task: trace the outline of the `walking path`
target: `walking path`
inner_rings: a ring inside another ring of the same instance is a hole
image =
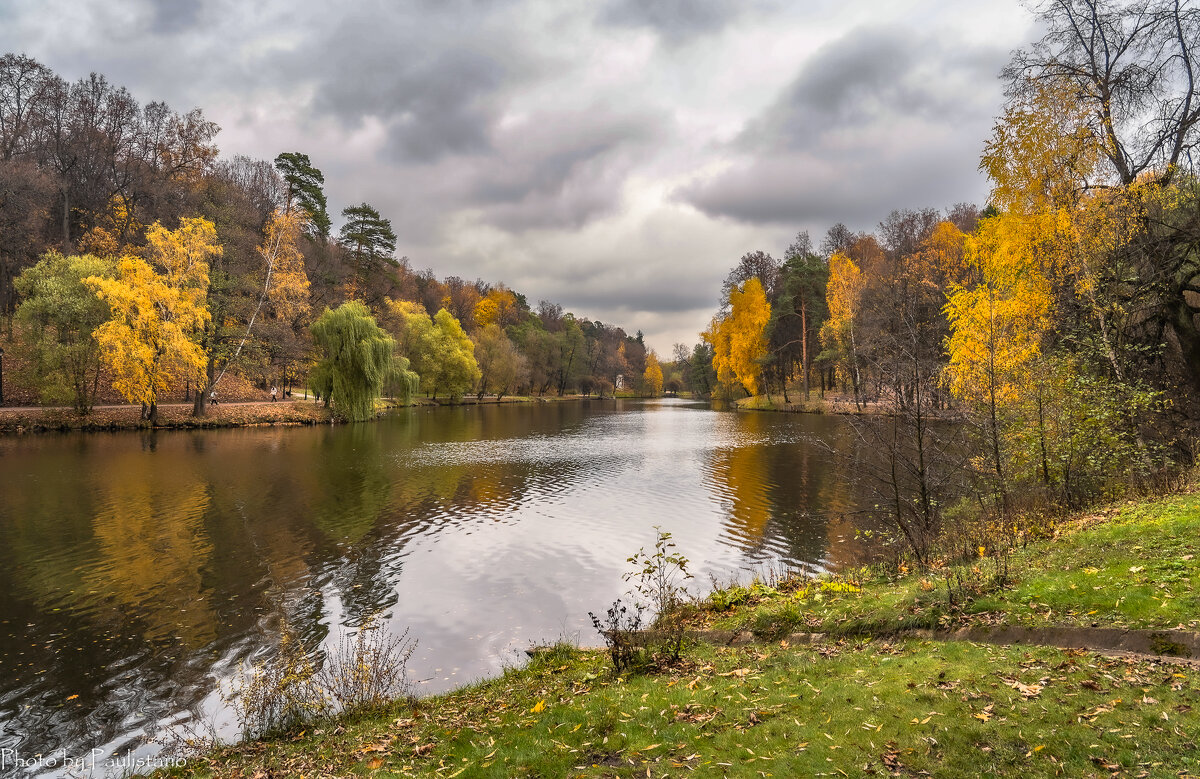
[[[1000,645],[1027,645],[1086,650],[1105,655],[1155,661],[1200,668],[1200,633],[1194,631],[1076,627],[1072,626],[1042,627],[1001,626],[997,627],[966,627],[955,630],[906,630],[885,634],[858,636],[874,640],[885,640],[909,638],[936,641],[962,641]],[[732,646],[766,642],[749,631],[701,630],[684,632],[687,638],[717,645]],[[802,632],[788,635],[784,640],[793,645],[823,643],[857,636],[822,633]],[[639,637],[647,641],[664,636],[654,631],[641,631]]]

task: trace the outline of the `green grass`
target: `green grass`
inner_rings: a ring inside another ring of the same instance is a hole
[[[956,602],[951,605],[943,572],[897,575],[869,569],[850,576],[853,586],[815,583],[786,581],[778,589],[761,587],[731,610],[722,608],[732,598],[729,592],[710,597],[706,623],[718,628],[749,629],[762,636],[775,637],[799,630],[854,634],[886,633],[902,629],[947,627],[976,623],[997,623],[1033,626],[1058,625],[1097,625],[1126,628],[1200,628],[1200,494],[1183,494],[1156,501],[1124,504],[1098,517],[1099,523],[1014,552],[1009,563],[1009,583],[1002,588],[995,583],[996,560],[986,557],[947,570],[956,571],[966,583],[967,598],[956,586]]]
[[[1200,496],[1186,494],[1111,508],[1077,530],[1014,554],[1010,589],[990,588],[992,559],[984,557],[960,569],[977,596],[950,608],[941,580],[928,573],[887,576],[877,571],[816,581],[797,579],[725,589],[688,613],[692,623],[752,629],[772,641],[743,647],[689,646],[679,665],[657,674],[614,675],[605,654],[558,646],[537,656],[526,668],[445,695],[309,725],[299,734],[218,749],[169,774],[175,776],[251,776],[336,775],[477,777],[562,776],[795,776],[931,775],[941,777],[1078,777],[1199,775],[1200,671],[1159,661],[1109,658],[1081,651],[878,638],[897,628],[972,624],[1091,624],[1154,627],[1196,626],[1200,613],[1195,588],[1200,570],[1193,555],[1200,540]],[[843,635],[833,643],[788,645],[786,633],[812,629]],[[851,637],[857,633],[874,633],[876,641]]]
[[[908,641],[894,644],[853,642],[820,650],[770,645],[736,648],[695,647],[685,665],[668,674],[613,677],[602,653],[559,650],[501,678],[411,705],[316,726],[297,736],[225,749],[171,774],[180,776],[337,774],[474,776],[644,776],[681,775],[697,768],[704,774],[741,776],[828,776],[927,772],[938,777],[1017,776],[1108,776],[1114,771],[1163,776],[1200,771],[1194,708],[1200,705],[1199,680],[1174,668],[1046,649],[1020,649]]]

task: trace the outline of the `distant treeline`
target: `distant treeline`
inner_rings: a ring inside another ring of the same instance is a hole
[[[340,231],[332,235],[322,173],[304,153],[283,152],[273,161],[218,157],[217,128],[199,109],[179,114],[158,101],[141,105],[128,91],[95,74],[72,84],[29,57],[10,53],[0,58],[0,322],[47,402],[72,402],[83,413],[93,404],[102,376],[131,401],[144,403],[152,416],[159,396],[170,388],[195,387],[197,415],[228,370],[245,375],[260,386],[302,383],[324,356],[310,328],[322,312],[356,300],[401,344],[425,391],[449,393],[611,393],[617,387],[653,395],[663,390],[663,377],[641,337],[613,325],[574,316],[548,300],[531,306],[525,296],[498,283],[437,276],[396,255],[397,238],[388,219],[367,202],[345,208]],[[417,339],[410,333],[417,311],[429,321],[432,335]],[[465,348],[468,364],[449,371],[444,364]]]

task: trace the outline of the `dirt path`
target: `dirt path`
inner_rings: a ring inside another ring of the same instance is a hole
[[[886,640],[909,638],[934,641],[962,641],[1013,646],[1026,645],[1085,650],[1110,656],[1153,661],[1200,668],[1200,634],[1194,631],[1076,627],[1071,626],[1039,627],[1001,626],[997,627],[966,627],[955,630],[909,630],[883,635],[867,635],[862,638]],[[763,642],[749,631],[704,630],[686,632],[687,638],[725,646],[743,645]],[[818,633],[793,633],[782,639],[793,645],[818,644],[850,637]],[[647,640],[657,634],[645,632]]]

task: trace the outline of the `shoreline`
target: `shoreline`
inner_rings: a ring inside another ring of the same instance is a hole
[[[310,399],[293,399],[280,401],[244,401],[223,403],[209,407],[206,416],[194,417],[191,403],[167,403],[159,406],[159,421],[153,425],[140,417],[141,408],[134,405],[105,405],[96,407],[86,415],[79,415],[70,407],[0,407],[0,438],[45,433],[212,429],[269,426],[312,426],[322,424],[342,424],[321,402]],[[398,408],[500,405],[591,400],[599,400],[594,396],[515,396],[475,398],[472,394],[452,402],[447,399],[414,398],[407,406],[385,398],[375,420]]]
[[[785,578],[719,587],[682,609],[683,626],[694,637],[679,660],[615,673],[606,651],[559,644],[532,650],[529,665],[428,698],[402,700],[339,714],[236,744],[212,744],[184,764],[154,776],[234,777],[326,772],[394,776],[470,775],[659,776],[699,770],[728,775],[753,775],[760,760],[775,775],[811,776],[830,771],[891,775],[1097,776],[1130,773],[1150,764],[1192,776],[1200,764],[1194,750],[1200,608],[1196,531],[1200,526],[1200,498],[1193,485],[1165,495],[1122,501],[1055,523],[1051,537],[1011,551],[1012,571],[993,583],[988,557],[951,565],[971,577],[966,600],[949,603],[929,571],[857,570],[817,579]]]
[[[885,401],[863,401],[860,408],[852,398],[840,397],[824,399],[818,397],[807,401],[795,400],[784,403],[782,395],[772,394],[741,398],[730,403],[733,408],[739,411],[761,411],[765,412],[849,416],[873,416],[886,417],[898,415],[895,406]],[[929,412],[929,418],[943,419],[948,418],[941,413]]]

